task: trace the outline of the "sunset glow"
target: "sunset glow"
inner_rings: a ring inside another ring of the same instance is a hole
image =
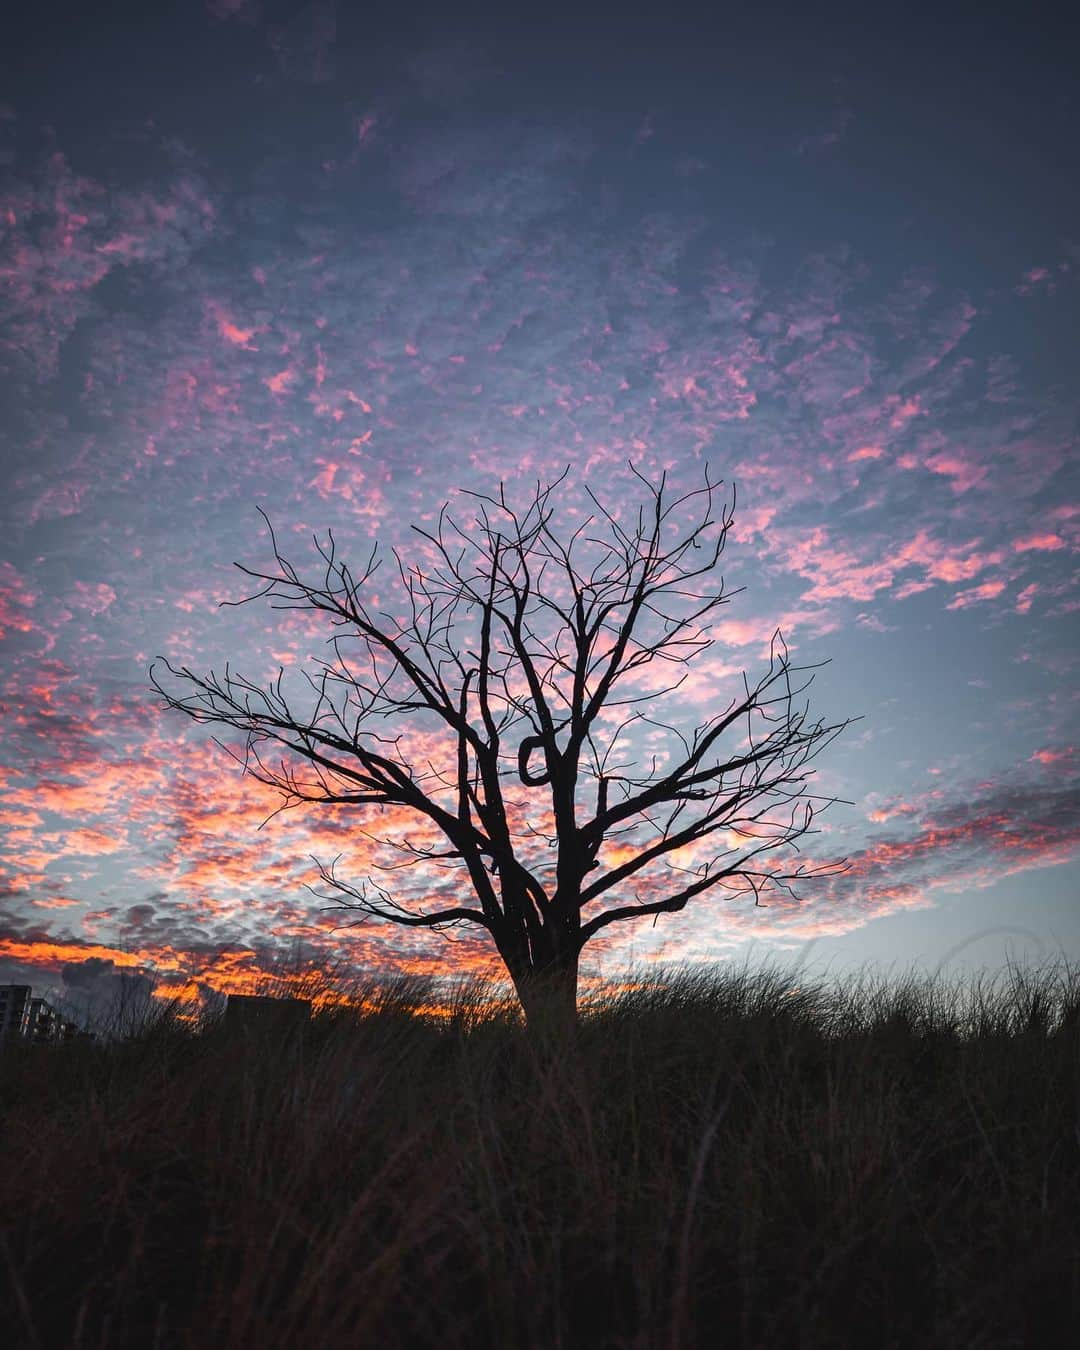
[[[586,483],[614,510],[636,511],[639,473],[687,492],[709,467],[736,505],[722,570],[730,598],[678,695],[654,715],[693,729],[766,667],[777,628],[800,665],[826,661],[810,692],[815,715],[860,719],[820,760],[815,790],[842,799],[803,846],[810,860],[850,869],[767,905],[711,894],[679,915],[606,929],[585,952],[584,987],[640,964],[765,956],[852,969],[864,962],[1001,964],[1007,954],[1080,956],[1080,728],[1077,723],[1080,518],[1075,331],[1080,265],[1079,187],[1063,109],[1071,96],[1061,60],[1029,30],[839,38],[805,20],[776,35],[748,16],[673,46],[664,21],[581,19],[563,48],[507,12],[480,22],[442,10],[413,25],[386,16],[373,44],[360,7],[211,1],[109,26],[77,6],[0,87],[0,979],[50,989],[75,1007],[102,1004],[132,975],[192,1008],[218,993],[256,992],[292,952],[298,971],[499,977],[496,953],[478,929],[443,935],[363,923],[319,900],[315,856],[360,884],[386,857],[372,836],[422,834],[404,811],[286,810],[203,730],[162,709],[147,680],[151,661],[298,681],[329,635],[316,617],[259,602],[233,563],[268,564],[267,513],[286,556],[311,575],[328,529],[357,570],[377,540],[386,560],[370,584],[381,605],[398,604],[392,547],[420,566],[442,503],[464,524],[501,481],[518,502],[569,467],[557,524],[568,535],[587,518]],[[465,902],[460,874],[432,866],[407,878],[424,903]],[[441,765],[455,748],[420,722],[400,729],[417,763]],[[639,764],[672,748],[656,728],[635,732]],[[541,828],[546,818],[531,798],[514,819]],[[669,671],[646,668],[637,689],[662,688]],[[629,855],[620,837],[601,854],[608,869]]]

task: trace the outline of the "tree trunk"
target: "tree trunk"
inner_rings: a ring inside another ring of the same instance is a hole
[[[573,1039],[577,1023],[577,1000],[578,958],[576,954],[551,963],[545,970],[525,972],[514,977],[514,984],[525,1014],[527,1028],[530,1036],[546,1041],[561,1041],[568,1044]]]

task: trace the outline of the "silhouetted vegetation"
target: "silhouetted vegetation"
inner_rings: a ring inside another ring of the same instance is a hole
[[[281,794],[281,809],[307,805],[358,808],[367,840],[395,853],[395,862],[367,860],[382,876],[354,885],[324,863],[318,870],[338,908],[407,928],[483,930],[506,968],[531,1026],[561,1033],[576,1020],[579,964],[586,943],[609,925],[679,913],[701,897],[795,895],[794,883],[846,871],[844,859],[813,862],[798,851],[820,813],[839,799],[813,791],[814,760],[849,723],[811,719],[807,692],[817,667],[793,665],[779,629],[772,635],[768,671],[720,696],[722,682],[713,670],[711,697],[719,707],[694,729],[674,696],[717,640],[709,633],[731,596],[718,569],[735,514],[705,467],[703,486],[677,496],[630,467],[645,496],[636,511],[608,508],[586,485],[561,539],[555,534],[553,496],[569,469],[517,510],[499,493],[463,492],[479,504],[475,521],[463,527],[441,508],[434,532],[413,525],[419,544],[411,560],[394,551],[398,582],[393,601],[381,585],[377,544],[355,572],[341,557],[333,533],[315,544],[320,566],[308,581],[282,553],[271,529],[274,564],[268,571],[237,565],[260,588],[249,598],[323,618],[332,657],[313,660],[297,692],[281,668],[269,685],[226,669],[203,676],[163,659],[149,674],[166,707],[201,723],[244,734],[244,771]],[[401,872],[422,863],[458,874],[468,903],[430,903],[430,893],[401,884]],[[390,834],[379,835],[384,808],[392,809]],[[405,730],[420,725],[429,739],[411,742]]]
[[[1080,1301],[1080,971],[1063,966],[1011,972],[995,985],[865,981],[841,990],[774,971],[682,971],[589,1003],[565,1042],[544,1046],[525,1035],[515,1000],[499,1004],[477,986],[460,988],[448,1016],[417,1015],[432,999],[425,981],[399,983],[363,1012],[326,1008],[288,1037],[228,1034],[221,1020],[193,1027],[163,1015],[132,1038],[102,1043],[4,1047],[0,1059],[0,1269],[9,1347],[413,1347],[633,1347],[1048,1346],[1069,1344]]]

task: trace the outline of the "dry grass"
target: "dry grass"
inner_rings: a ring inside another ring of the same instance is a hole
[[[236,1038],[217,1023],[190,1029],[168,1016],[112,1044],[6,1045],[0,1058],[0,1318],[13,1348],[418,1347],[675,1350],[680,1347],[1066,1346],[1080,1307],[1080,973],[1058,966],[967,989],[915,983],[797,988],[781,972],[688,972],[585,1007],[574,1044],[534,1045],[506,1007],[487,1007],[480,989],[460,989],[454,1016],[433,1020],[411,1014],[430,994],[416,982],[396,987],[363,1016],[326,1009],[289,1042]]]

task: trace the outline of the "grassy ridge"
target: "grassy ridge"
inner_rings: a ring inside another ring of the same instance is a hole
[[[409,1013],[425,994],[407,984],[365,1016],[325,1012],[289,1042],[230,1036],[219,1023],[193,1031],[166,1017],[124,1042],[33,1047],[9,1044],[0,1055],[0,1290],[13,1347],[325,1347],[612,1348],[1070,1345],[1080,1311],[1080,973],[1056,967],[967,991],[927,983],[796,990],[781,972],[688,972],[586,1008],[573,1045],[534,1045],[506,1007],[487,1007],[479,989],[461,991],[454,1016],[433,1021]]]

